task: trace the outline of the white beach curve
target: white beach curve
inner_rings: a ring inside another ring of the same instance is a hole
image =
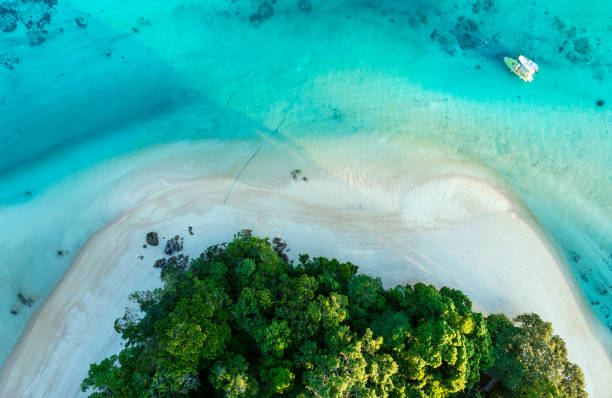
[[[106,194],[109,202],[125,200],[125,196],[143,198],[87,241],[50,297],[34,317],[0,373],[0,397],[79,397],[79,382],[86,376],[89,364],[121,350],[119,336],[113,331],[113,320],[122,315],[130,292],[159,286],[158,271],[151,266],[154,260],[162,256],[162,246],[143,248],[145,233],[155,229],[165,239],[180,233],[185,239],[185,254],[198,255],[206,246],[230,239],[235,232],[247,227],[259,236],[281,237],[289,243],[292,258],[299,252],[338,258],[358,264],[361,272],[381,277],[386,286],[420,281],[460,289],[470,297],[476,309],[487,313],[502,312],[510,316],[533,311],[552,323],[556,333],[566,341],[570,359],[582,367],[591,398],[606,397],[611,369],[609,338],[582,299],[551,244],[521,206],[487,172],[475,166],[431,157],[404,156],[400,162],[390,143],[373,143],[385,155],[372,158],[353,156],[359,145],[309,147],[308,156],[287,155],[283,147],[268,147],[258,155],[222,205],[240,162],[230,161],[234,153],[247,154],[255,146],[244,142],[242,152],[228,144],[226,170],[217,163],[215,171],[194,178],[172,179],[149,169],[136,170],[116,183]],[[297,162],[308,181],[292,180],[288,173]],[[175,158],[164,161],[166,165],[180,164]],[[193,237],[187,231],[187,226],[193,227]]]

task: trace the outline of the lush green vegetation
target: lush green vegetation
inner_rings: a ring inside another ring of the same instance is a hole
[[[284,254],[267,241],[240,233],[231,243],[211,247],[186,267],[184,262],[170,262],[162,271],[163,288],[131,295],[141,310],[127,313],[116,321],[115,327],[127,343],[120,353],[91,366],[88,377],[82,383],[82,391],[90,391],[90,397],[278,397],[519,397],[586,397],[582,372],[577,366],[568,362],[563,341],[552,333],[552,327],[534,314],[522,315],[510,322],[503,314],[486,317],[472,310],[470,301],[461,291],[420,284],[384,289],[380,280],[357,273],[357,265],[302,255],[298,264],[288,263]]]

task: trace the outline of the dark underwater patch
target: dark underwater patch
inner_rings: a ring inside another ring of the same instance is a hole
[[[9,5],[7,2],[4,6],[0,6],[0,30],[4,33],[12,33],[21,25],[25,28],[26,32],[25,34],[30,46],[36,46],[40,45],[46,41],[48,36],[47,26],[51,23],[52,16],[55,11],[54,7],[57,5],[57,0],[22,0]]]
[[[266,1],[260,4],[258,8],[256,13],[251,15],[249,19],[251,23],[260,23],[267,19],[271,18],[274,14],[274,9],[271,4]]]

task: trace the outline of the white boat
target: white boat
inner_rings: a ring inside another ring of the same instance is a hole
[[[531,60],[521,55],[520,54],[518,59],[520,63],[528,69],[532,75],[538,72],[539,68],[537,64]]]

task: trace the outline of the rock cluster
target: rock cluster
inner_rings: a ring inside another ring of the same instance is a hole
[[[167,259],[163,258],[157,260],[154,264],[154,268],[159,268],[163,270],[169,266],[173,266],[180,269],[186,269],[189,263],[189,256],[184,255],[180,254],[177,256],[173,256]]]
[[[309,180],[308,179],[307,177],[302,175],[302,170],[297,169],[293,169],[290,174],[293,180],[296,181],[300,180],[300,179],[305,182]]]
[[[17,297],[22,304],[27,306],[30,307],[34,301],[31,297],[26,297],[23,293],[19,292],[17,295]]]
[[[164,254],[169,255],[171,255],[176,252],[183,250],[183,243],[184,239],[178,235],[174,237],[167,241],[166,246],[164,250]]]

